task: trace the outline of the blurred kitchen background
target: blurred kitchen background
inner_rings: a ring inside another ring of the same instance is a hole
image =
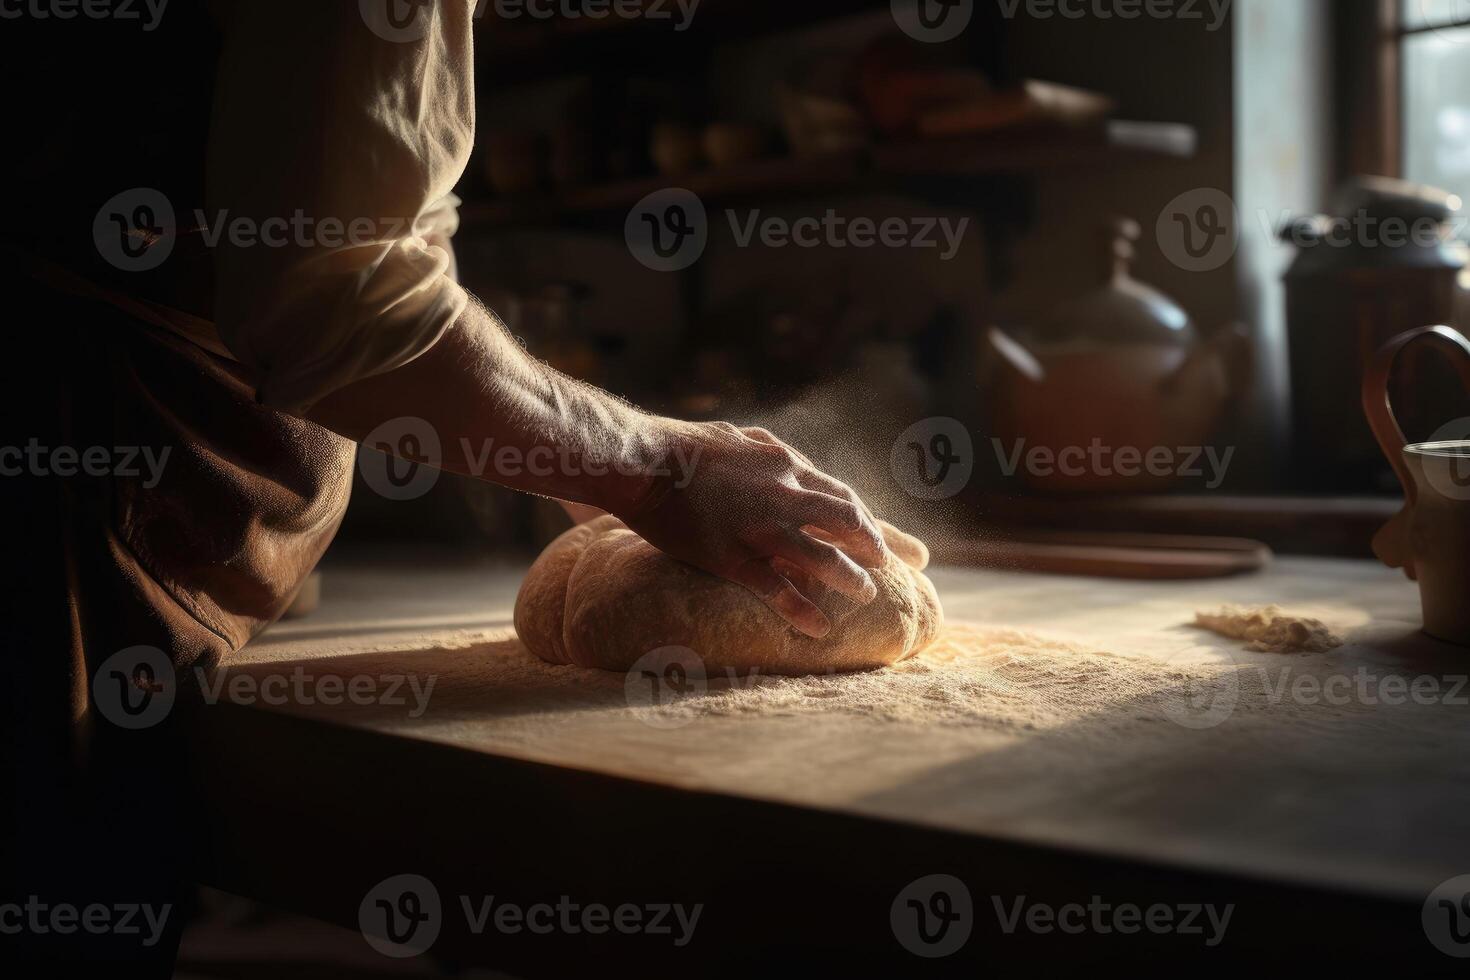
[[[1282,548],[1360,554],[1399,490],[1363,423],[1357,395],[1362,357],[1394,333],[1427,323],[1463,321],[1467,283],[1457,196],[1470,191],[1470,25],[1470,6],[1445,0],[1219,0],[1154,5],[921,0],[700,0],[645,0],[639,17],[590,15],[609,6],[486,4],[478,23],[478,153],[459,191],[465,202],[457,245],[462,278],[540,358],[658,413],[765,424],[856,485],[881,512],[942,538],[1003,526],[1245,534]],[[389,501],[359,482],[344,540],[425,539],[477,549],[535,549],[566,526],[555,506],[447,475],[421,500]],[[1087,445],[1095,437],[1110,446],[1233,449],[1222,483],[1201,477],[1075,478],[1006,472],[997,447]],[[830,209],[847,218],[969,221],[959,248],[739,246],[728,219],[822,217]],[[708,212],[708,248],[688,270],[660,273],[641,264],[624,237],[631,212],[652,193],[674,186],[695,192]],[[951,418],[972,435],[973,473],[960,493],[937,501],[917,498],[893,476],[889,452],[907,429]],[[1441,229],[1435,239],[1395,248],[1363,240],[1361,229],[1392,216]],[[1443,380],[1433,362],[1405,365],[1420,404]],[[1425,438],[1442,422],[1405,409],[1410,437]],[[1334,243],[1332,218],[1349,220],[1352,242]],[[970,16],[957,38],[936,17]]]

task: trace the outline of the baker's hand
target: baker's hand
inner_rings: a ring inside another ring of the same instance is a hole
[[[876,522],[853,490],[817,469],[807,458],[763,429],[740,429],[726,423],[696,424],[673,422],[669,427],[671,450],[646,499],[618,517],[650,543],[671,556],[749,589],[798,630],[816,639],[826,636],[832,624],[797,584],[810,578],[863,605],[876,598],[876,586],[866,569],[882,566],[886,546]]]

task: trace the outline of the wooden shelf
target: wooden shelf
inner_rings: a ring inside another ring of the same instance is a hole
[[[1183,159],[1193,155],[1196,141],[1193,128],[1176,124],[1113,122],[1102,128],[1007,131],[978,137],[893,144],[846,153],[804,158],[773,158],[730,169],[694,171],[680,176],[639,178],[551,193],[470,201],[460,211],[465,230],[556,224],[570,219],[627,210],[650,193],[670,187],[682,187],[700,196],[707,204],[732,202],[744,199],[786,199],[815,193],[848,193],[891,188],[909,179],[932,177],[980,177],[1076,169],[1098,169],[1149,160]]]
[[[468,229],[508,225],[549,224],[565,218],[628,209],[651,193],[676,186],[692,191],[706,201],[729,201],[752,196],[788,196],[825,187],[836,189],[856,187],[870,171],[864,154],[853,153],[809,158],[778,158],[756,161],[739,169],[695,171],[678,176],[637,178],[599,185],[567,189],[550,195],[510,197],[467,203],[461,210],[462,225]]]
[[[605,71],[627,72],[629,66],[643,64],[648,71],[701,62],[711,46],[803,28],[825,20],[868,13],[889,6],[885,0],[701,0],[685,27],[678,29],[683,17],[678,0],[642,0],[640,7],[658,11],[656,16],[625,17],[621,16],[502,20],[487,14],[477,20],[477,77],[498,83],[524,82],[567,74],[587,74]]]
[[[884,174],[910,176],[981,176],[1005,173],[1023,173],[1113,166],[1155,158],[1185,159],[1194,156],[1198,139],[1194,127],[1178,124],[1120,121],[1115,120],[1096,128],[1034,128],[1003,131],[972,137],[881,146],[872,151],[876,168]]]

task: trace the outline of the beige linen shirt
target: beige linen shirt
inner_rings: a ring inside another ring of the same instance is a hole
[[[448,240],[458,225],[454,187],[465,170],[474,140],[473,0],[433,0],[426,5],[390,0],[221,0],[218,5],[224,36],[209,149],[206,212],[216,258],[215,328],[226,349],[255,372],[259,398],[266,405],[299,414],[337,388],[402,366],[432,347],[466,306],[467,296],[456,282]]]

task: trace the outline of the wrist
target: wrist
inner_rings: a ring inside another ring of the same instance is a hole
[[[683,447],[689,442],[688,424],[653,416],[645,416],[632,443],[629,464],[620,473],[620,479],[614,482],[612,497],[603,504],[603,509],[625,521],[634,520],[659,507],[676,488],[675,461],[685,455]]]

